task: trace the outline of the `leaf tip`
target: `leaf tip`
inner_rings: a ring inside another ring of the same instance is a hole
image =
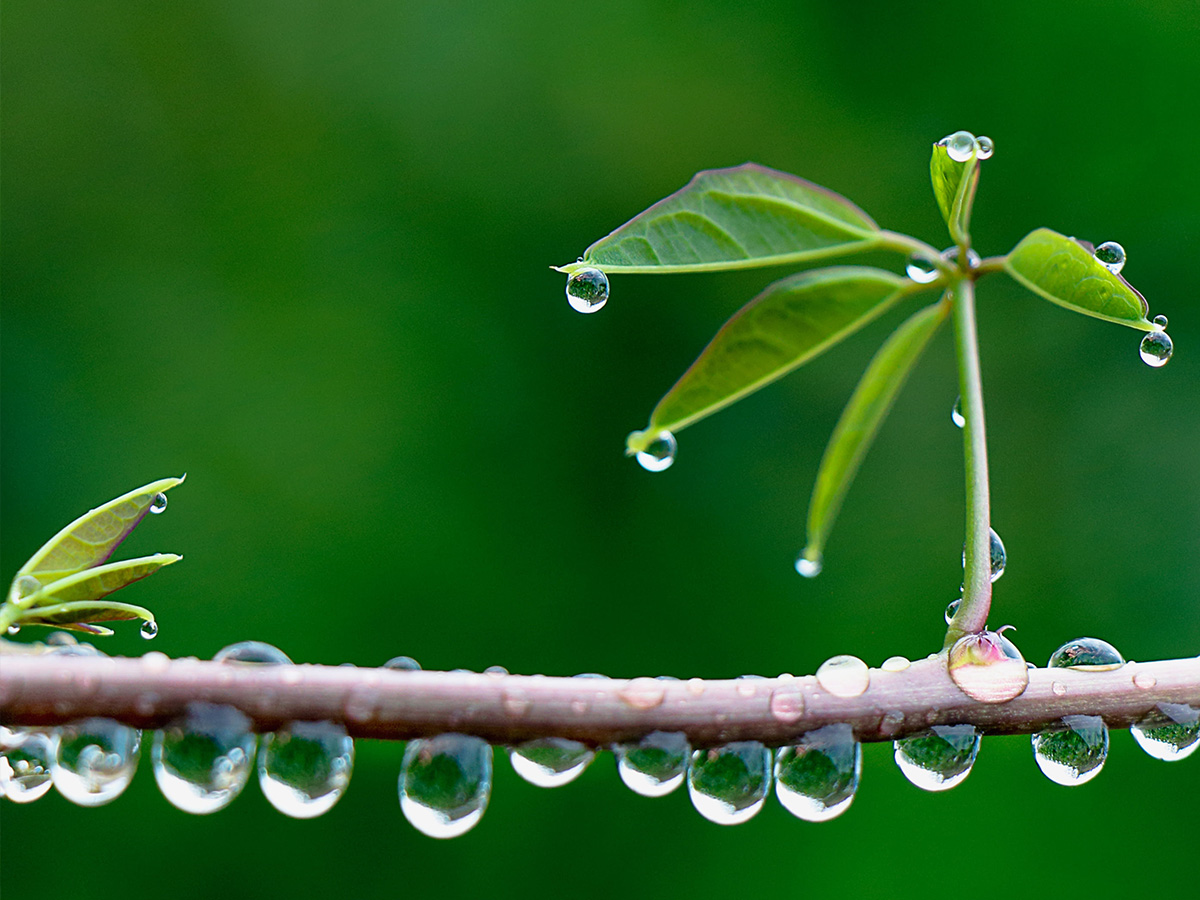
[[[636,430],[630,433],[626,439],[626,445],[625,456],[633,456],[645,450],[659,432],[649,428],[645,430]]]

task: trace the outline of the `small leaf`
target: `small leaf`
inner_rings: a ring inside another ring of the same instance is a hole
[[[840,195],[805,180],[749,162],[739,167],[699,172],[686,186],[654,205],[588,248],[582,260],[557,269],[568,273],[583,267],[596,267],[606,272],[655,273],[732,269],[802,262],[849,252],[872,249],[881,231],[868,215]]]
[[[102,600],[63,603],[39,608],[21,620],[22,625],[38,625],[63,627],[84,626],[81,630],[96,633],[95,628],[87,627],[89,623],[141,619],[153,622],[155,617],[147,610],[134,605]]]
[[[627,441],[629,453],[641,452],[662,431],[675,432],[776,380],[853,333],[885,311],[908,292],[921,289],[911,281],[884,270],[862,267],[838,267],[801,273],[776,282],[737,313],[720,330],[709,345],[654,409],[647,431],[631,433]]]
[[[938,205],[947,224],[954,243],[966,243],[973,202],[979,178],[979,163],[975,155],[965,162],[958,162],[951,158],[946,147],[940,144],[934,144],[930,164],[933,189]]]
[[[156,554],[149,556],[105,564],[62,577],[44,586],[35,593],[22,599],[21,606],[39,615],[44,608],[63,604],[94,601],[152,574],[162,567],[178,561],[183,557],[173,554]]]
[[[899,326],[873,357],[839,419],[821,461],[809,509],[807,544],[803,556],[811,562],[819,564],[827,538],[845,495],[857,472],[858,468],[902,386],[935,332],[948,315],[949,304],[942,302],[920,310]]]
[[[1034,292],[1055,303],[1080,313],[1145,331],[1153,331],[1157,328],[1147,318],[1149,307],[1143,296],[1119,275],[1112,272],[1095,258],[1092,245],[1042,227],[1027,235],[1007,257],[1005,268],[1013,278]]]
[[[163,479],[136,489],[86,513],[65,527],[37,551],[19,570],[16,577],[31,575],[44,585],[68,575],[103,563],[118,545],[145,516],[158,495],[183,482],[183,477]]]

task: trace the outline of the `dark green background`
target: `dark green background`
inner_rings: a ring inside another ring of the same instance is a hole
[[[981,284],[979,315],[992,456],[994,522],[1010,550],[992,624],[1013,623],[1025,655],[1041,664],[1062,640],[1095,634],[1140,660],[1200,651],[1199,308],[1194,277],[1200,229],[1200,12],[1192,0],[1045,4],[694,3],[136,2],[100,4],[10,0],[3,5],[3,572],[7,578],[47,536],[90,506],[154,478],[188,472],[167,513],[146,523],[124,552],[181,551],[187,560],[121,597],[154,608],[163,627],[154,650],[202,657],[246,637],[274,642],[299,661],[375,665],[404,652],[431,668],[507,666],[515,672],[706,675],[809,673],[831,653],[920,656],[940,646],[943,607],[958,592],[962,517],[961,441],[948,416],[956,391],[949,333],[941,335],[905,390],[849,495],[819,580],[803,581],[791,569],[820,452],[857,375],[900,311],[779,384],[682,434],[676,467],[654,477],[622,457],[623,441],[726,317],[779,273],[616,278],[609,307],[587,318],[567,308],[561,276],[548,270],[705,168],[758,160],[845,192],[885,226],[948,244],[928,186],[929,143],[961,127],[995,138],[975,209],[977,248],[1000,254],[1037,225],[1128,248],[1127,277],[1171,320],[1177,359],[1160,371],[1137,360],[1139,333],[1065,312],[996,277]],[[1200,764],[1152,761],[1120,732],[1103,776],[1076,790],[1053,785],[1035,769],[1027,738],[987,739],[972,777],[947,795],[925,794],[903,780],[884,745],[866,746],[861,793],[845,816],[822,826],[795,821],[772,800],[752,823],[724,830],[699,818],[682,793],[654,802],[624,790],[607,755],[573,785],[551,792],[523,784],[499,758],[492,806],[477,829],[454,842],[433,842],[409,828],[396,803],[400,745],[364,743],[348,794],[325,818],[298,823],[273,812],[255,788],[211,818],[181,814],[157,794],[147,764],[117,803],[85,811],[56,797],[2,811],[4,897],[209,897],[258,889],[282,896],[757,896],[805,891],[900,896],[957,888],[985,894],[1098,876],[1112,893],[1190,890]],[[145,652],[134,625],[103,644],[114,655]]]

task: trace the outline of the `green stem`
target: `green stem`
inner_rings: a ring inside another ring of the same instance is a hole
[[[945,646],[950,647],[960,636],[985,630],[991,600],[990,559],[990,508],[987,457],[982,390],[975,315],[974,284],[970,278],[965,278],[954,287],[954,318],[962,413],[965,420],[963,431],[966,478],[966,540],[963,597],[947,632]]]
[[[0,605],[0,638],[6,633],[8,628],[19,620],[22,616],[23,611],[14,603],[10,601]]]
[[[916,255],[926,258],[944,275],[952,274],[957,271],[955,263],[942,258],[941,253],[935,248],[920,240],[905,234],[885,230],[880,232],[876,249],[884,249],[891,250],[911,256]]]

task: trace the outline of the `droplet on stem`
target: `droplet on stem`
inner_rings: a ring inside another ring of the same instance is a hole
[[[1200,746],[1200,709],[1184,704],[1160,703],[1153,712],[1129,728],[1141,748],[1152,757],[1166,761],[1176,761],[1184,759],[1193,754]]]
[[[897,765],[908,780],[919,788],[929,791],[945,791],[962,782],[970,772],[979,750],[982,739],[973,725],[941,725],[933,727],[926,733],[894,741],[894,755]]]
[[[950,602],[947,606],[944,612],[944,617],[947,624],[951,624],[953,619],[961,605],[962,600],[961,597]]]
[[[604,271],[589,267],[580,269],[568,276],[566,287],[566,296],[571,307],[579,313],[594,313],[605,305],[609,297],[609,281]]]
[[[1141,341],[1139,351],[1142,360],[1148,365],[1156,368],[1164,366],[1170,359],[1173,353],[1173,342],[1165,331],[1154,331],[1146,334]]]
[[[150,513],[155,514],[160,514],[166,510],[168,503],[168,499],[165,493],[159,491],[152,499],[148,508]]]
[[[6,797],[14,803],[30,803],[45,795],[52,788],[51,767],[56,754],[57,732],[18,727],[0,726],[0,797]]]
[[[328,811],[340,798],[348,785],[353,768],[355,751],[353,739],[348,736],[343,726],[328,721],[314,722],[296,721],[262,737],[258,763],[259,784],[264,796],[278,811],[293,818],[304,819],[316,817]]]
[[[665,470],[673,464],[677,450],[677,441],[670,431],[661,431],[645,448],[637,452],[636,457],[637,462],[646,470],[652,472],[660,472]]]
[[[141,732],[107,718],[89,718],[62,726],[51,766],[51,777],[60,795],[76,805],[90,807],[103,805],[115,799],[127,788],[135,773],[140,756]]]
[[[691,748],[685,733],[655,731],[647,735],[639,741],[614,745],[613,750],[617,763],[619,775],[624,784],[636,793],[648,797],[660,797],[672,792],[682,784],[691,754]]]
[[[578,778],[593,760],[595,751],[586,745],[570,739],[551,737],[545,737],[524,742],[510,749],[510,761],[514,770],[527,781],[537,786],[550,788],[565,785]]]
[[[1024,692],[1029,680],[1027,664],[1015,645],[999,631],[985,631],[977,634],[968,634],[957,640],[949,652],[948,671],[953,681],[967,696],[984,703],[1000,703],[1009,701]]]
[[[404,815],[415,828],[430,837],[444,839],[460,836],[473,828],[482,817],[489,802],[493,779],[493,750],[485,741],[477,737],[451,733],[410,741],[406,748],[399,778],[399,799]]]
[[[1101,244],[1095,248],[1094,255],[1096,260],[1114,274],[1120,274],[1126,262],[1126,254],[1124,248],[1118,242],[1109,241]]]
[[[957,396],[953,406],[951,414],[952,422],[960,429],[965,427],[965,417],[962,411],[962,403],[961,396]]]
[[[1070,715],[1062,718],[1062,729],[1048,729],[1032,735],[1032,745],[1036,762],[1043,773],[1053,782],[1066,786],[1083,784],[1099,774],[1105,762],[1109,743],[1108,729],[1100,716]]]
[[[777,796],[784,807],[799,818],[813,822],[827,821],[843,813],[851,803],[860,781],[862,757],[861,745],[855,739],[851,726],[839,723],[828,725],[805,734],[794,745],[781,747],[776,754],[774,771]]]
[[[1005,546],[995,529],[989,529],[989,553],[990,581],[994,583],[1004,574],[1007,560]],[[964,543],[962,562],[965,570],[966,562],[966,547]]]
[[[741,824],[756,815],[762,808],[771,785],[772,752],[761,743],[755,741],[732,742],[716,748],[697,750],[692,753],[688,770],[688,787],[693,806],[708,820],[721,825]]]
[[[838,655],[826,660],[818,669],[816,673],[817,681],[823,689],[836,696],[850,698],[860,696],[868,689],[870,681],[869,668],[863,660],[851,655]]]
[[[382,667],[386,669],[405,671],[420,671],[421,667],[419,663],[411,657],[407,656],[397,656],[384,663]]]
[[[937,279],[939,274],[937,267],[925,257],[919,254],[913,254],[908,261],[906,267],[906,274],[914,283],[925,284],[931,283]]]
[[[1047,664],[1049,668],[1068,668],[1086,671],[1110,671],[1124,666],[1127,662],[1117,649],[1109,643],[1099,639],[1084,637],[1066,642],[1053,652]]]
[[[156,782],[165,798],[179,809],[193,814],[210,814],[228,805],[243,789],[253,768],[256,744],[250,721],[243,713],[232,707],[199,702],[188,703],[185,714],[166,728],[155,733],[151,753]]]

